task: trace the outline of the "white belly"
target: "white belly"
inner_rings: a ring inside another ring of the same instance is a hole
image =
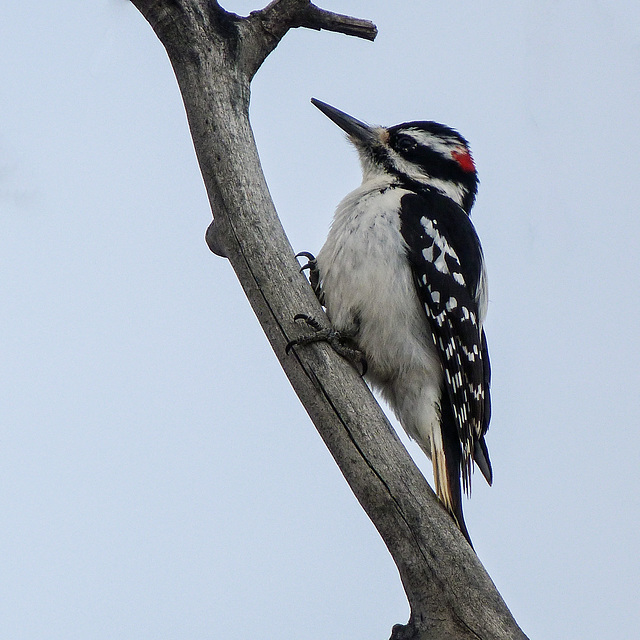
[[[432,430],[439,424],[442,371],[425,314],[417,297],[412,274],[405,254],[405,244],[400,232],[400,220],[397,214],[401,197],[408,192],[398,187],[390,188],[387,182],[369,181],[346,197],[338,207],[327,241],[317,257],[327,312],[334,327],[344,332],[358,329],[355,341],[366,358],[368,366],[367,378],[383,395],[392,407],[408,434],[417,440],[429,456]]]

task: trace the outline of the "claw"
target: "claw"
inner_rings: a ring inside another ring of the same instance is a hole
[[[302,257],[307,258],[308,262],[301,267],[300,270],[301,273],[306,270],[309,270],[311,276],[311,273],[317,271],[317,262],[315,256],[309,252],[304,251],[296,254],[296,259]]]
[[[315,333],[289,341],[285,347],[285,352],[287,356],[293,347],[323,341],[328,342],[334,351],[346,359],[354,366],[360,365],[361,370],[359,375],[364,376],[368,368],[366,360],[362,352],[357,349],[352,347],[345,343],[354,337],[355,332],[351,334],[337,331],[332,328],[323,327],[316,319],[303,313],[294,315],[294,321],[303,320]]]
[[[309,252],[303,251],[298,253],[297,253],[295,257],[297,258],[302,257],[306,257],[309,261],[310,262],[315,262],[316,260],[315,256]]]
[[[308,315],[303,313],[299,313],[294,316],[294,321],[304,320],[308,326],[309,326],[317,332],[322,331],[323,327],[316,319]]]
[[[305,270],[309,270],[309,281],[316,296],[321,303],[323,302],[323,297],[320,282],[320,276],[315,256],[309,252],[303,251],[296,254],[295,258],[305,257],[309,261],[299,269],[302,274]]]

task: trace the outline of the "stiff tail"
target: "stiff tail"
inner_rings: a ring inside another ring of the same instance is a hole
[[[446,402],[442,412],[440,428],[435,429],[431,439],[431,458],[433,466],[435,490],[438,497],[451,515],[462,533],[473,549],[473,545],[464,520],[462,508],[462,490],[460,473],[461,467],[462,453],[453,416],[446,415],[451,410]]]
[[[489,485],[491,486],[493,478],[492,472],[492,468],[484,436],[475,442],[473,456],[476,463]]]

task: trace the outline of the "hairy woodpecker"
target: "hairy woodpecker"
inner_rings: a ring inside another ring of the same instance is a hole
[[[490,420],[490,367],[483,325],[487,307],[487,282],[481,245],[469,215],[477,193],[478,178],[467,141],[455,129],[430,121],[414,121],[386,128],[370,126],[314,98],[311,102],[347,133],[359,153],[364,182],[339,203],[328,237],[311,268],[316,270],[311,279],[336,332],[349,337],[366,360],[366,378],[391,406],[404,429],[432,461],[436,493],[470,543],[462,512],[462,487],[468,494],[474,460],[490,485],[493,476],[484,437]]]

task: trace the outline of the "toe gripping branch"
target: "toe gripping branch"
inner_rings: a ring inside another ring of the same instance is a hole
[[[324,298],[322,291],[318,266],[315,256],[309,252],[301,252],[295,255],[296,258],[303,257],[307,258],[307,263],[301,267],[300,272],[309,271],[309,282],[316,296],[321,304],[323,304]]]
[[[288,354],[293,347],[305,345],[318,342],[326,342],[331,346],[334,351],[347,360],[358,370],[361,376],[365,375],[367,371],[367,363],[363,353],[349,344],[357,332],[357,330],[351,333],[340,332],[330,327],[324,327],[314,318],[305,314],[298,314],[293,317],[295,321],[302,320],[315,332],[305,336],[302,336],[287,343],[284,353]]]
[[[293,317],[295,321],[303,320],[314,333],[290,341],[284,349],[287,355],[294,346],[300,346],[322,341],[328,343],[334,351],[346,359],[364,376],[367,370],[367,364],[362,352],[349,344],[357,333],[357,327],[352,333],[340,332],[330,327],[324,327],[314,318],[302,313]],[[295,258],[303,257],[307,258],[307,263],[301,267],[300,272],[309,271],[309,281],[314,292],[320,303],[323,304],[324,298],[320,282],[320,277],[316,259],[314,255],[308,252],[299,252]]]

